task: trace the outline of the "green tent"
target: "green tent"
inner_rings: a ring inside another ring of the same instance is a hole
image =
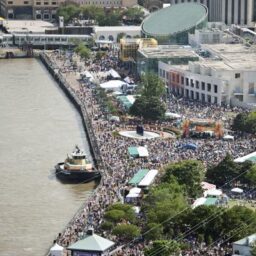
[[[139,153],[137,147],[128,147],[128,151],[130,155],[130,156],[135,157],[139,157]]]
[[[131,185],[135,185],[134,186],[138,185],[141,181],[146,175],[149,171],[148,169],[142,169],[140,170],[134,175],[132,179],[130,179],[128,183]]]
[[[97,252],[102,253],[104,252],[114,245],[114,242],[99,236],[93,233],[92,235],[86,235],[86,237],[84,239],[80,240],[68,247],[68,250],[74,251],[87,252]]]

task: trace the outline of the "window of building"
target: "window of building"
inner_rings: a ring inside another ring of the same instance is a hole
[[[240,78],[240,73],[236,73],[235,76],[235,78]]]
[[[44,20],[49,20],[50,17],[49,14],[44,14],[43,17]]]
[[[201,89],[204,90],[205,90],[205,82],[202,82],[201,85]]]
[[[41,2],[36,2],[36,5],[41,5]]]
[[[207,102],[210,103],[211,103],[211,96],[209,95],[207,95]]]
[[[191,99],[195,100],[194,99],[194,91],[191,91]]]
[[[205,93],[204,95],[202,92],[201,97],[202,102],[205,102]]]
[[[29,4],[29,2],[28,1],[24,1],[24,4]]]
[[[250,94],[254,94],[254,83],[249,83],[248,90],[249,95]]]
[[[194,84],[193,79],[190,79],[190,83],[191,87],[194,87]]]
[[[57,5],[57,2],[52,2],[52,5]]]
[[[190,79],[186,78],[186,86],[190,85],[189,84],[189,80]]]
[[[210,92],[211,90],[211,84],[209,82],[207,85],[207,91]]]
[[[196,88],[199,89],[199,81],[196,81]]]
[[[216,97],[214,97],[214,103],[217,104],[218,102],[218,98]]]
[[[184,78],[185,77],[181,76],[181,84],[184,85]]]
[[[186,93],[185,96],[188,97],[189,97],[189,91],[190,90],[186,89]]]
[[[196,92],[196,100],[199,100],[199,92]]]
[[[50,3],[48,2],[44,2],[44,5],[48,5]]]
[[[180,76],[178,74],[176,77],[177,83],[181,82],[180,81]]]
[[[218,86],[216,85],[214,85],[214,93],[218,93]]]
[[[8,1],[8,4],[11,5],[13,4],[13,1]]]

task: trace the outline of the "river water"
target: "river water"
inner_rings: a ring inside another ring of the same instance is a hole
[[[53,168],[56,163],[63,161],[67,154],[73,150],[75,144],[81,145],[89,154],[88,146],[80,117],[72,105],[41,63],[35,59],[18,59],[14,60],[0,60],[0,67],[0,229],[1,233],[0,242],[0,256],[25,256],[44,255],[55,237],[65,226],[93,190],[95,183],[74,185],[60,183],[53,174]]]

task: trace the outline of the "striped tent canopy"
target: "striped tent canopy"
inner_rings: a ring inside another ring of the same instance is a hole
[[[128,151],[129,155],[135,158],[140,157],[148,157],[149,155],[148,151],[146,147],[128,147]]]
[[[143,179],[149,171],[148,169],[141,169],[132,177],[134,178],[130,179],[128,183],[131,185],[134,185],[135,186],[139,184]]]

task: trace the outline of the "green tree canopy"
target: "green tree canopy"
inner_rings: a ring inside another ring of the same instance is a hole
[[[133,105],[131,106],[130,110],[130,114],[137,116],[143,117],[145,119],[150,120],[154,120],[163,119],[166,111],[166,106],[162,99],[165,93],[165,87],[161,79],[156,75],[152,73],[149,73],[142,77],[142,85],[141,96],[137,98]]]
[[[71,21],[73,18],[78,16],[80,12],[80,9],[78,5],[74,4],[70,4],[66,5],[63,5],[58,8],[57,13],[58,16],[62,16],[64,17],[64,21],[65,23]]]
[[[255,134],[256,132],[256,111],[253,111],[249,113],[239,113],[235,118],[233,122],[233,129],[239,131]]]
[[[156,240],[155,242],[154,240],[152,247],[150,248],[146,248],[144,252],[145,252],[145,256],[158,255],[165,256],[176,255],[180,250],[180,244],[173,240]]]
[[[79,43],[79,45],[74,49],[77,54],[81,56],[80,57],[84,59],[85,60],[89,59],[91,54],[90,48],[89,50],[83,43]]]
[[[187,160],[176,163],[173,163],[166,166],[165,169],[165,174],[162,178],[164,182],[168,182],[173,175],[177,180],[180,185],[184,185],[184,189],[186,190],[189,197],[195,198],[201,195],[202,193],[201,183],[204,179],[204,169],[205,169],[202,162],[194,160]]]
[[[146,237],[151,238],[154,236],[149,233],[151,232],[155,232],[154,229],[152,231],[148,231],[154,226],[156,227],[157,224],[161,224],[157,228],[157,232],[159,236],[168,233],[173,233],[173,231],[170,222],[166,222],[167,219],[172,218],[179,212],[185,208],[186,208],[187,204],[185,197],[183,195],[183,190],[181,186],[175,181],[171,183],[163,183],[151,189],[150,190],[148,195],[145,199],[143,203],[143,207],[142,208],[145,213],[147,221],[147,226],[145,232],[147,233]]]
[[[140,234],[140,230],[137,226],[130,224],[120,224],[113,228],[113,234],[119,236],[120,238],[128,240],[133,239],[139,236]]]
[[[240,171],[240,169],[239,164],[235,163],[233,160],[233,159],[230,154],[227,154],[225,158],[217,165],[209,168],[208,169],[206,173],[206,177],[208,181],[217,185],[218,186],[222,186],[228,182],[232,180],[237,176],[239,175]],[[228,185],[232,186],[232,182]]]

